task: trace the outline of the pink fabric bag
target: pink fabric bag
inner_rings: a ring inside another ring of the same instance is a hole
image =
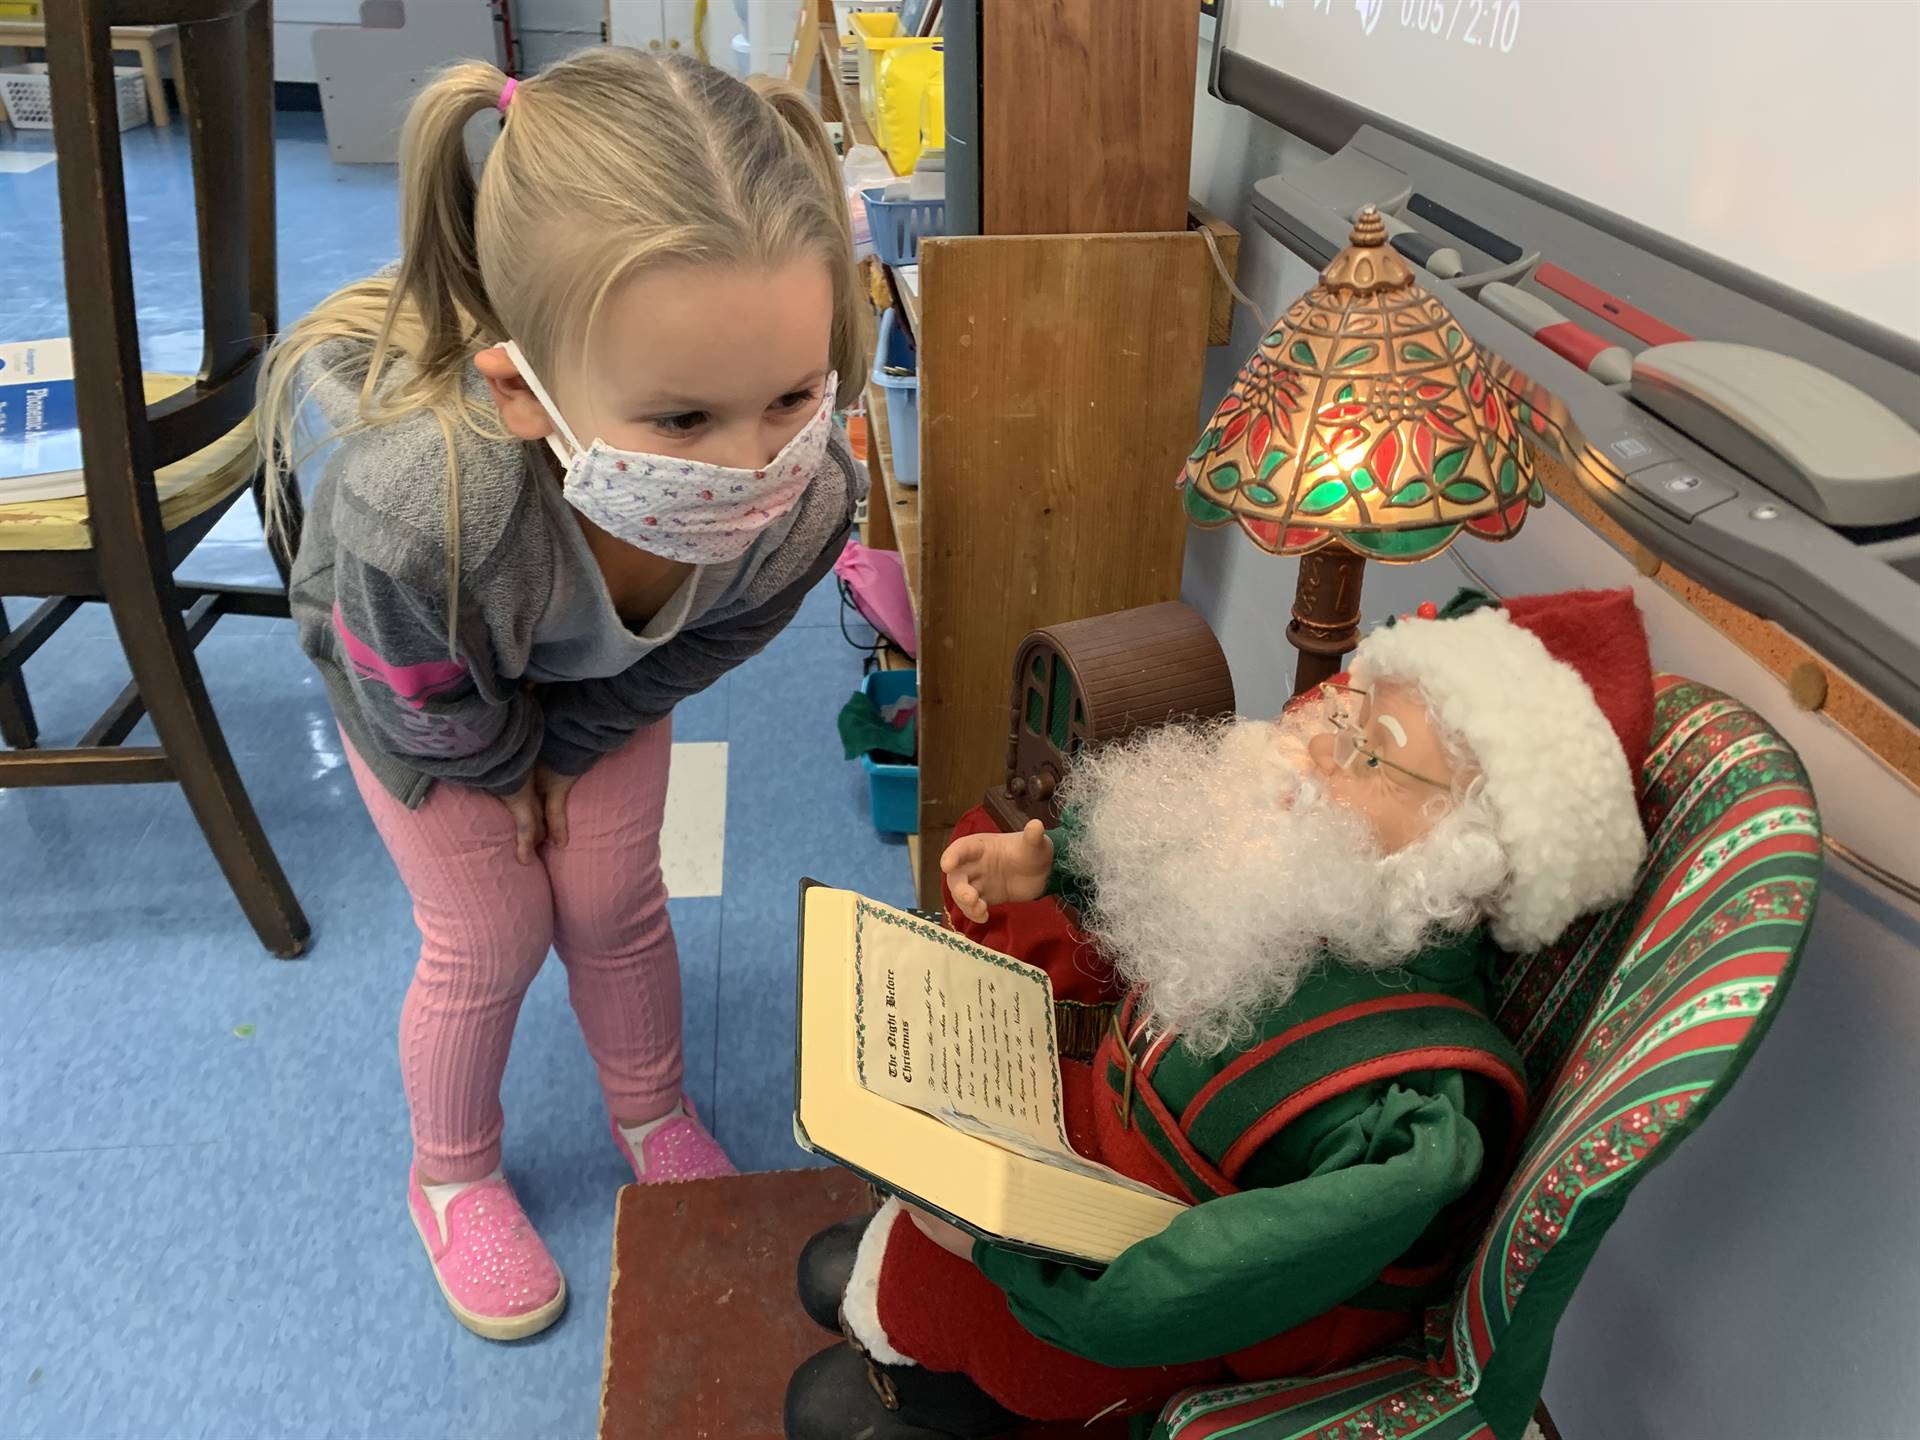
[[[917,658],[917,633],[899,552],[870,549],[851,538],[833,567],[846,592],[865,621],[911,657]]]

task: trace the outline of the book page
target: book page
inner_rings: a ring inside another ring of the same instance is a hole
[[[1168,1200],[1165,1192],[1135,1180],[1109,1167],[1085,1158],[1070,1150],[1063,1153],[1049,1146],[1038,1145],[1024,1136],[970,1117],[944,1112],[940,1117],[948,1126],[963,1133],[977,1136],[1014,1153],[1038,1160],[1057,1170],[1066,1170],[1160,1200]]]
[[[861,898],[857,903],[855,922],[855,1060],[858,1082],[871,1092],[1022,1150],[1079,1161],[1064,1132],[1051,984],[1043,971],[983,948],[956,934]]]

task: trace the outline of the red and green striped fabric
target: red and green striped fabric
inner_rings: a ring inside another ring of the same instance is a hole
[[[1452,1301],[1429,1311],[1426,1353],[1389,1356],[1332,1376],[1187,1392],[1168,1405],[1154,1431],[1155,1440],[1393,1440],[1418,1434],[1422,1440],[1518,1439],[1539,1400],[1554,1329],[1581,1275],[1634,1185],[1700,1123],[1741,1072],[1776,1012],[1811,924],[1822,865],[1818,811],[1794,751],[1753,711],[1706,686],[1662,675],[1641,806],[1651,845],[1635,894],[1619,906],[1581,921],[1545,952],[1512,958],[1500,978],[1496,1019],[1520,1052],[1536,1101],[1526,1143],[1488,1229],[1459,1278]]]

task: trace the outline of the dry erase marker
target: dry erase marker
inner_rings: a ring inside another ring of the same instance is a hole
[[[1414,263],[1422,266],[1439,278],[1452,279],[1464,273],[1465,265],[1458,251],[1452,248],[1439,246],[1393,215],[1382,213],[1380,217],[1390,237],[1390,242],[1398,252]]]
[[[1621,330],[1648,345],[1659,345],[1687,341],[1695,338],[1550,262],[1544,262],[1534,272],[1532,278],[1544,287],[1605,318]]]
[[[1522,259],[1523,252],[1520,246],[1422,194],[1417,193],[1411,196],[1407,207],[1413,214],[1466,241],[1502,264],[1512,264]]]
[[[1626,384],[1632,379],[1633,357],[1624,347],[1613,345],[1567,319],[1546,302],[1505,283],[1495,282],[1481,286],[1477,298],[1500,316],[1519,327],[1548,348],[1606,384]]]

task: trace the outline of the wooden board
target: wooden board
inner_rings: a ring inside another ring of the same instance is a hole
[[[1638,544],[1587,495],[1578,479],[1554,456],[1539,448],[1535,452],[1541,480],[1552,495],[1652,578],[1706,620],[1774,676],[1784,681],[1802,708],[1817,709],[1910,785],[1920,790],[1920,731],[1787,631],[1728,600],[1669,566]]]
[[[779,1440],[784,1389],[795,1367],[836,1340],[806,1317],[794,1287],[799,1251],[818,1230],[870,1208],[870,1190],[855,1176],[836,1168],[755,1174],[675,1184],[624,1187],[617,1200],[599,1430],[600,1440],[659,1440],[663,1437],[725,1437],[729,1440]]]
[[[1235,227],[1195,201],[1189,200],[1188,228],[1212,237],[1226,272],[1223,276],[1217,266],[1214,270],[1209,313],[1208,345],[1213,346],[1229,344],[1232,337],[1234,298],[1229,279],[1237,279],[1240,244],[1240,235]]]
[[[1186,528],[1173,482],[1197,432],[1212,269],[1203,240],[1181,228],[1166,234],[928,239],[922,245],[920,564],[921,897],[938,896],[938,854],[953,823],[1003,775],[1012,660],[1020,640],[1035,627],[1178,597]]]
[[[796,25],[788,61],[787,84],[804,91],[816,69],[823,38],[822,29],[811,7],[803,5],[797,11]]]
[[[839,76],[840,44],[836,28],[829,23],[820,26],[819,65],[822,117],[828,120],[841,120],[845,127],[845,145],[862,144],[879,148],[858,103],[858,86],[845,84]]]
[[[1179,0],[1051,0],[1047,3],[1000,3],[983,7],[981,18],[981,192],[983,233],[994,235],[1177,231],[1185,229],[1198,35],[1195,7]]]
[[[816,47],[817,76],[819,83],[818,107],[824,122],[844,122],[846,118],[841,98],[841,87],[837,80],[838,45],[833,25],[829,22],[819,26],[819,41]],[[851,145],[851,136],[845,142]]]

